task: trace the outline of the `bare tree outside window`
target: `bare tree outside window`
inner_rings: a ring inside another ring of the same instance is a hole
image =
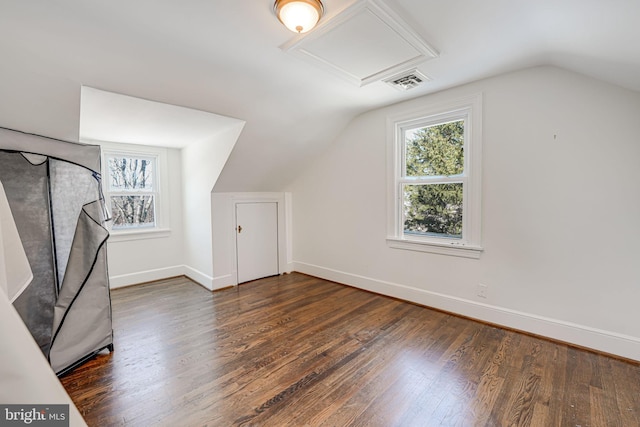
[[[119,229],[155,226],[156,220],[155,212],[154,159],[130,156],[116,157],[108,157],[109,179],[109,193],[113,225],[113,229]]]

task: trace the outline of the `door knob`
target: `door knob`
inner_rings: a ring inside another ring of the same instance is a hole
[[[243,228],[239,225],[237,229],[238,233],[241,233],[242,229]]]

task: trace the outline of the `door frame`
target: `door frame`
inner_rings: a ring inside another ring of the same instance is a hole
[[[278,262],[280,274],[293,272],[292,239],[292,193],[288,192],[211,192],[211,227],[212,239],[213,273],[211,280],[213,290],[237,285],[237,260],[236,233],[237,227],[235,214],[236,208],[236,203],[267,202],[277,202],[278,220]]]
[[[238,204],[251,203],[275,203],[277,207],[278,211],[278,275],[289,271],[287,268],[287,252],[291,245],[287,243],[287,235],[291,235],[287,231],[288,224],[286,219],[291,217],[287,213],[287,207],[290,208],[290,202],[287,206],[286,199],[286,193],[236,193],[233,197],[233,213],[234,233],[238,228],[236,221],[236,208]],[[236,286],[238,283],[238,250],[236,236],[234,234],[233,243],[233,253],[235,264],[234,273]]]
[[[276,275],[280,275],[281,273],[280,269],[279,254],[280,239],[278,235],[279,226],[278,221],[279,216],[277,211],[278,207],[278,202],[258,202],[238,201],[234,202],[235,209],[236,231],[235,235],[236,247],[236,281],[240,284],[240,279],[239,275],[240,273],[239,262],[240,264],[238,249],[238,244],[239,232],[237,231],[241,224],[238,224],[238,207],[242,205],[253,205],[262,204],[275,205],[276,209],[276,225],[275,223],[276,231],[276,243],[276,270],[277,268]],[[242,283],[246,282],[258,279],[252,279],[250,280],[246,280]],[[264,277],[271,277],[271,275],[263,276]],[[270,259],[273,261],[273,258]]]

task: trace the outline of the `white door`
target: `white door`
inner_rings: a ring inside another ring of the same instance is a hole
[[[236,237],[238,284],[265,277],[279,274],[278,261],[278,236],[277,203],[273,202],[263,203],[236,203]]]

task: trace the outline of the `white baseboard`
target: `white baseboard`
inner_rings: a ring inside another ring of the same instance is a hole
[[[625,335],[573,323],[509,309],[451,296],[344,272],[302,262],[293,262],[294,270],[303,273],[377,293],[397,298],[502,326],[538,335],[633,360],[640,361],[640,338]]]
[[[127,286],[184,275],[207,289],[213,290],[230,285],[220,286],[214,286],[214,278],[189,266],[183,265],[176,266],[127,274],[114,276],[109,276],[110,288],[114,289]]]
[[[180,265],[164,268],[144,271],[128,274],[113,276],[109,276],[110,288],[114,289],[146,282],[184,275],[184,266]]]
[[[290,273],[294,271],[295,271],[295,263],[293,262],[288,262],[285,266],[285,270],[280,273]]]
[[[212,277],[189,266],[183,266],[183,274],[204,287],[209,290],[214,290],[213,283],[213,277]]]
[[[215,290],[237,285],[237,274],[233,273],[234,274],[230,274],[222,276],[217,276],[213,278],[212,283],[212,290]]]

